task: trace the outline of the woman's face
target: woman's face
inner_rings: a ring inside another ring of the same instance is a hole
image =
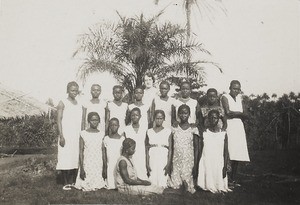
[[[100,96],[101,92],[101,87],[96,85],[93,85],[91,88],[91,94],[93,98],[98,98]]]
[[[162,125],[164,120],[165,120],[163,114],[161,113],[157,113],[155,117],[155,122],[156,126],[161,126]]]
[[[96,129],[97,128],[99,123],[100,123],[100,120],[98,116],[97,115],[93,115],[90,119],[89,121],[90,125],[91,128]]]
[[[241,91],[241,86],[237,83],[233,84],[232,84],[230,88],[230,94],[234,97],[236,97]]]
[[[68,91],[68,93],[69,97],[74,99],[78,94],[79,92],[79,88],[76,86],[71,86]]]
[[[139,112],[137,111],[132,111],[131,114],[131,119],[132,123],[136,124],[137,123],[139,122],[141,116]]]
[[[119,128],[119,122],[116,120],[111,120],[109,123],[109,127],[112,133],[117,133],[117,132]]]
[[[150,88],[153,87],[153,81],[152,77],[150,77],[146,75],[144,78],[144,81],[146,88]]]

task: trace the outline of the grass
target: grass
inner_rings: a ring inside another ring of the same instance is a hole
[[[108,190],[101,190],[94,192],[84,192],[76,190],[68,191],[62,191],[62,185],[56,184],[55,159],[55,154],[42,155],[16,156],[13,160],[6,158],[0,159],[0,204],[96,204],[197,204],[202,204],[206,205],[217,204],[300,204],[300,149],[296,150],[282,150],[251,152],[251,163],[241,166],[239,170],[240,174],[239,179],[242,186],[234,188],[233,192],[225,194],[213,194],[209,192],[198,191],[193,195],[186,193],[164,193],[163,195],[141,196],[133,196],[121,194],[116,191]]]

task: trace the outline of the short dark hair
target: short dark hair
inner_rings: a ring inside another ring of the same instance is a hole
[[[113,91],[116,89],[121,89],[123,93],[124,89],[121,85],[116,85],[114,86],[113,87]]]
[[[162,110],[155,110],[154,115],[155,118],[156,116],[156,115],[160,113],[161,115],[162,113],[164,120],[165,118],[165,112]]]
[[[68,94],[69,90],[72,86],[77,86],[75,87],[79,88],[79,85],[76,83],[78,82],[72,81],[68,83],[67,86],[67,92]]]
[[[136,144],[135,140],[134,140],[130,138],[125,138],[125,139],[122,143],[122,154],[126,152],[125,151],[129,149],[131,146],[136,145]]]
[[[241,86],[241,83],[237,80],[232,80],[230,83],[230,87],[229,87],[231,90],[232,85],[237,84]]]
[[[170,85],[169,82],[168,82],[164,80],[160,83],[160,87],[163,83],[164,84],[168,86],[170,89]]]
[[[191,114],[190,107],[188,105],[184,104],[183,103],[180,107],[179,105],[178,112],[178,113],[182,111],[183,109],[187,109],[190,115],[190,112]]]
[[[141,112],[140,108],[136,107],[134,107],[130,112],[130,116],[133,111],[138,111],[141,116]]]
[[[216,89],[214,88],[210,88],[207,90],[207,94],[210,92],[215,92],[218,96],[218,93]]]
[[[99,114],[96,112],[90,112],[89,114],[88,112],[87,121],[90,122],[90,121],[93,116],[97,116],[99,118],[99,122],[101,120]]]
[[[208,113],[208,117],[215,113],[215,115],[216,113],[219,118],[220,116],[220,114],[218,110],[212,109],[214,110],[210,110]]]

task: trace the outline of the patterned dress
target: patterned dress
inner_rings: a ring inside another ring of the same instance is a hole
[[[117,118],[119,120],[119,124],[120,126],[118,130],[118,132],[121,136],[124,131],[126,124],[125,126],[126,113],[128,109],[128,104],[126,103],[122,103],[119,107],[116,103],[112,102],[108,102],[107,107],[107,108],[110,112],[110,119],[115,118]]]
[[[215,133],[208,130],[203,133],[203,139],[204,145],[199,165],[199,172],[197,184],[204,190],[210,191],[214,193],[221,192],[225,192],[229,191],[228,186],[227,175],[224,179],[222,170],[224,166],[224,143],[226,132],[219,132]]]
[[[79,140],[81,128],[82,114],[82,108],[81,104],[77,103],[76,105],[72,104],[67,98],[61,101],[64,105],[63,115],[62,120],[62,130],[63,136],[65,140],[65,146],[63,147],[60,146],[58,140],[58,154],[57,156],[58,160],[56,168],[58,170],[65,170],[78,169],[79,155]]]
[[[83,165],[86,175],[86,177],[83,181],[80,177],[80,170],[78,171],[77,180],[76,178],[75,188],[80,189],[84,191],[94,191],[105,187],[105,183],[102,177],[103,164],[102,155],[102,145],[104,134],[104,132],[90,133],[92,132],[82,131],[81,136],[84,142],[84,149],[83,153],[84,157],[83,161]]]
[[[230,160],[243,161],[250,161],[248,151],[246,137],[245,128],[244,130],[244,125],[241,119],[237,118],[233,118],[235,119],[227,119],[227,123],[228,125],[227,129],[228,141],[228,146],[229,156]],[[236,102],[232,97],[232,96],[228,94],[224,94],[223,97],[225,97],[228,99],[229,109],[230,111],[234,111],[243,112],[242,101],[241,95],[236,96]]]
[[[135,140],[136,144],[136,148],[135,152],[132,157],[132,160],[133,162],[136,166],[137,176],[141,179],[147,179],[146,162],[145,145],[145,141],[147,129],[147,127],[140,126],[137,132],[136,132],[132,126],[133,125],[128,125],[130,126],[126,126],[124,133],[125,133],[126,137]]]
[[[193,128],[191,127],[185,130],[184,131],[179,125],[177,128],[173,128],[172,132],[173,134],[174,147],[173,154],[173,170],[170,178],[168,181],[168,186],[175,189],[179,189],[184,181],[187,183],[187,188],[189,192],[193,193],[195,192],[193,178],[192,174],[192,170],[194,166],[194,155],[193,136],[194,134],[199,135],[199,132],[197,128]]]
[[[168,142],[171,131],[170,129],[166,128],[156,133],[152,128],[147,131],[147,133],[149,140],[150,147],[149,152],[149,157],[150,157],[149,161],[150,167],[152,171],[151,171],[149,179],[151,183],[159,186],[166,187],[167,185],[167,176],[164,175],[164,167],[166,166],[168,159],[168,154],[169,142]]]
[[[117,161],[121,155],[122,142],[123,142],[125,138],[126,137],[122,136],[118,139],[108,137],[110,136],[105,136],[103,141],[105,148],[106,146],[107,158],[107,185],[108,189],[116,189],[114,175],[114,171]]]
[[[115,175],[116,185],[119,192],[132,195],[142,195],[157,194],[161,194],[163,191],[163,189],[164,188],[153,185],[148,186],[138,185],[129,185],[125,183],[120,173],[119,164],[119,163],[121,160],[125,160],[127,165],[127,171],[130,179],[137,180],[138,177],[137,176],[136,170],[134,166],[134,163],[125,157],[123,156],[122,156],[118,159],[117,164],[115,170]]]

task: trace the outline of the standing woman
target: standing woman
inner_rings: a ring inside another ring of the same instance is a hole
[[[77,102],[76,97],[79,92],[79,85],[73,81],[68,83],[67,87],[67,91],[68,97],[60,101],[57,107],[58,114],[57,115],[58,130],[59,134],[58,139],[58,160],[57,164],[56,169],[62,171],[64,190],[70,190],[72,186],[75,182],[77,174],[79,159],[79,139],[81,128],[82,110],[82,106]]]
[[[154,88],[155,79],[154,75],[150,72],[147,72],[144,76],[144,87],[145,85],[144,92],[143,103],[145,104],[149,104],[149,106],[150,106],[154,98],[157,96],[158,92],[157,88],[155,86]]]
[[[232,171],[231,170],[230,180],[235,184],[235,179],[239,162],[242,161],[246,161],[246,162],[250,161],[248,151],[244,126],[243,121],[248,118],[246,111],[245,106],[242,100],[242,96],[240,95],[241,89],[241,85],[239,81],[233,80],[230,84],[230,94],[224,94],[221,99],[222,105],[224,109],[227,120],[228,128],[227,126],[228,143],[229,157],[231,161],[231,165]]]

